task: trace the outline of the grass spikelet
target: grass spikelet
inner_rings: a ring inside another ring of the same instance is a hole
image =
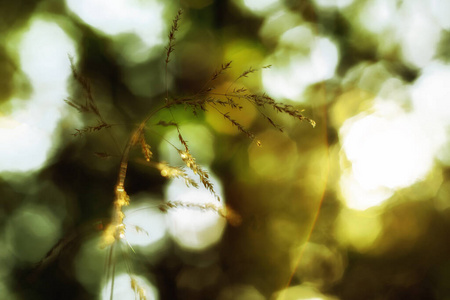
[[[165,73],[166,96],[165,100],[166,104],[169,103],[169,97],[168,78],[168,63],[170,62],[170,58],[171,54],[174,50],[175,43],[176,37],[175,35],[179,28],[179,23],[183,11],[180,8],[172,22],[172,26],[168,36],[169,40],[168,44],[166,48],[165,70]]]
[[[97,106],[92,93],[92,89],[89,81],[84,77],[79,74],[74,64],[73,57],[69,55],[69,59],[72,72],[74,79],[79,83],[82,88],[84,92],[86,101],[84,105],[78,104],[71,100],[66,98],[66,103],[67,103],[81,112],[91,112],[95,114],[102,122],[106,123],[103,119]]]
[[[148,236],[149,236],[149,234],[146,230],[139,226],[135,225],[134,225],[131,227],[135,229],[134,230],[138,233],[142,233]]]
[[[225,113],[219,111],[220,115],[221,113],[225,119],[226,119],[234,126],[240,131],[246,135],[249,139],[254,140],[255,137],[253,133],[245,129],[239,122],[235,120],[230,117],[229,112]]]
[[[145,289],[141,286],[139,284],[136,279],[130,276],[130,284],[132,289],[137,297],[139,297],[139,300],[147,300]]]
[[[178,136],[178,138],[181,143],[185,148],[185,152],[188,153],[189,151],[188,145],[186,141],[182,136],[177,126]]]
[[[78,103],[73,100],[69,98],[64,100],[66,103],[77,110],[81,113],[92,113],[96,116],[98,120],[98,124],[95,126],[88,126],[84,128],[80,129],[75,129],[75,133],[72,134],[75,136],[81,136],[87,133],[90,133],[110,128],[112,125],[108,124],[103,117],[100,112],[93,97],[91,85],[87,79],[79,74],[74,64],[73,57],[69,55],[69,59],[73,77],[74,77],[84,91],[85,103],[83,104]],[[117,142],[113,139],[117,147]]]
[[[243,88],[235,89],[237,88],[233,89],[233,93],[238,94],[240,94],[246,92],[247,90],[246,88],[242,87]]]
[[[253,69],[252,67],[248,67],[250,68],[246,70],[236,79],[238,80],[243,77],[248,77],[248,75],[257,71],[258,70]]]
[[[211,76],[211,81],[213,81],[215,80],[223,73],[228,69],[232,67],[231,66],[232,61],[227,62],[229,63],[223,64],[222,64],[221,68],[213,73],[212,78]]]
[[[176,39],[175,34],[178,30],[179,28],[179,24],[178,24],[181,18],[182,12],[184,12],[180,9],[177,13],[174,19],[173,20],[171,29],[169,33],[169,43],[167,47],[166,48],[166,57],[165,61],[167,65],[168,64],[170,60],[170,55],[174,50],[175,41]]]
[[[166,212],[171,209],[182,208],[198,209],[206,211],[213,211],[217,213],[222,217],[226,219],[230,225],[234,226],[238,226],[242,223],[242,219],[240,215],[228,206],[224,207],[223,206],[219,206],[213,203],[193,203],[177,201],[169,201],[159,205],[159,209],[163,212]]]
[[[159,169],[162,176],[168,178],[182,178],[185,180],[185,184],[189,187],[190,186],[197,188],[198,188],[198,184],[192,179],[187,175],[183,168],[179,167],[174,167],[169,165],[165,162],[160,162],[162,163],[158,163],[156,167]]]
[[[178,148],[178,152],[181,158],[188,168],[191,169],[196,175],[198,172],[198,166],[195,161],[195,158],[187,151],[179,150]]]
[[[116,227],[111,224],[109,224],[103,232],[101,238],[100,244],[100,248],[103,249],[107,247],[112,245],[116,240]]]
[[[85,113],[90,111],[89,107],[86,105],[76,103],[75,101],[69,98],[64,100],[68,105],[76,109],[77,110],[81,113]]]
[[[185,151],[177,149],[178,152],[181,158],[188,168],[192,170],[199,178],[204,187],[208,190],[215,196],[218,201],[220,201],[220,198],[215,191],[214,188],[213,184],[210,182],[209,178],[209,174],[204,170],[196,163],[195,158],[188,152],[190,151]]]
[[[104,122],[99,122],[99,124],[95,126],[88,126],[84,128],[80,129],[75,129],[75,133],[72,134],[73,136],[80,137],[88,133],[90,133],[102,130],[102,129],[109,128],[112,126]]]
[[[147,144],[145,139],[144,134],[142,134],[140,140],[141,149],[147,162],[149,162],[153,155],[151,148],[149,144]]]
[[[90,82],[77,71],[73,58],[69,57],[73,77],[79,87],[83,98],[74,100],[69,98],[64,100],[67,104],[81,113],[88,113],[96,124],[75,130],[74,136],[82,136],[86,134],[101,131],[110,134],[116,145],[117,151],[114,155],[104,152],[94,152],[97,157],[104,159],[114,156],[120,158],[118,165],[117,180],[114,186],[114,197],[110,222],[103,230],[100,243],[101,248],[110,247],[107,263],[107,277],[112,277],[111,290],[111,300],[113,295],[114,285],[115,263],[113,249],[117,249],[116,242],[123,240],[133,249],[126,239],[127,230],[134,230],[139,233],[150,234],[141,227],[130,225],[126,228],[124,222],[125,215],[123,207],[130,204],[130,198],[125,190],[125,184],[128,180],[127,173],[129,161],[134,161],[135,148],[139,148],[143,155],[139,155],[136,160],[143,164],[157,169],[162,177],[171,179],[175,178],[182,179],[188,187],[200,188],[200,182],[217,200],[221,201],[210,179],[208,172],[197,163],[189,148],[189,140],[185,139],[171,109],[182,107],[196,115],[213,108],[239,131],[244,134],[260,148],[262,142],[255,139],[255,134],[243,126],[238,118],[232,117],[232,113],[241,110],[245,112],[247,102],[254,106],[268,123],[280,131],[284,131],[271,114],[265,114],[266,110],[273,110],[278,113],[288,115],[295,119],[308,122],[314,127],[315,121],[304,116],[301,111],[292,106],[278,102],[265,94],[255,94],[247,90],[245,86],[235,84],[239,80],[245,78],[260,70],[251,67],[244,71],[233,81],[223,86],[224,90],[218,91],[214,88],[215,81],[226,75],[227,70],[233,65],[231,61],[222,64],[211,76],[197,93],[178,97],[169,96],[168,71],[168,65],[172,58],[172,53],[175,49],[176,43],[176,34],[178,30],[183,11],[179,9],[172,22],[165,54],[165,98],[160,100],[164,102],[148,111],[145,118],[133,128],[124,146],[119,145],[109,129],[118,124],[106,122],[98,108]],[[149,126],[151,119],[151,124],[166,127],[174,126],[177,130],[179,142],[176,146],[162,136],[161,140],[167,142],[176,149],[185,166],[171,166],[165,162],[158,162],[153,155],[152,150],[158,149],[157,144],[152,144],[153,149],[146,139],[153,143],[157,141],[150,140],[146,130],[153,131],[154,126]],[[225,218],[230,225],[237,226],[241,224],[242,220],[241,216],[229,206],[221,205],[212,198],[209,203],[187,203],[179,201],[170,201],[160,205],[159,210],[166,212],[171,209],[185,208],[216,212],[220,217]],[[128,265],[130,284],[135,294],[135,299],[146,300],[147,298],[142,282],[132,276]],[[56,246],[43,260],[47,261],[52,259],[68,244],[67,240]],[[169,112],[172,117],[172,121],[155,120],[161,111]],[[188,168],[196,175],[190,175]],[[153,103],[159,103],[156,99],[152,99]],[[261,68],[270,68],[270,64]]]
[[[276,112],[280,113],[284,113],[289,115],[292,117],[301,121],[308,121],[314,128],[316,124],[315,121],[311,119],[306,117],[302,114],[301,115],[301,110],[295,108],[291,105],[279,103],[272,98],[265,94],[259,95],[254,94],[251,94],[244,97],[256,106],[264,108],[266,105],[272,107]]]
[[[155,125],[165,126],[164,127],[174,126],[178,128],[178,123],[171,121],[168,122],[161,120]]]
[[[108,159],[112,157],[113,155],[110,154],[105,152],[94,152],[94,155],[98,157],[99,158],[104,159]]]
[[[228,69],[231,68],[232,61],[229,61],[228,63],[222,64],[220,69],[215,71],[212,75],[210,79],[204,85],[197,94],[198,95],[205,92],[210,92],[215,89],[212,87],[206,88],[210,82],[214,81]]]
[[[283,128],[279,125],[275,123],[272,119],[272,118],[269,117],[265,114],[259,110],[259,111],[263,118],[267,120],[271,126],[272,126],[281,132],[283,132]]]

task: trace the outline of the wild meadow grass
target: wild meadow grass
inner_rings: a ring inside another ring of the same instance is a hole
[[[138,156],[145,161],[145,165],[158,171],[162,177],[169,179],[182,178],[189,188],[199,188],[199,183],[187,173],[193,173],[197,178],[198,182],[214,196],[215,202],[199,204],[170,200],[159,205],[160,211],[165,212],[178,208],[197,209],[204,211],[211,211],[226,219],[231,226],[238,226],[242,220],[240,215],[230,207],[223,205],[207,170],[201,165],[197,161],[189,146],[189,141],[184,138],[182,125],[176,121],[172,110],[178,107],[184,107],[185,113],[199,117],[207,111],[214,111],[249,139],[249,143],[254,143],[260,148],[265,141],[260,141],[252,131],[244,126],[240,120],[233,117],[231,112],[245,110],[244,105],[249,104],[255,108],[261,118],[278,131],[283,132],[283,127],[267,111],[272,110],[279,114],[287,115],[299,121],[304,121],[315,127],[315,121],[303,115],[302,111],[291,105],[282,103],[265,94],[254,93],[238,83],[243,79],[265,68],[270,68],[270,64],[259,69],[251,67],[243,71],[225,90],[218,91],[214,86],[221,78],[227,75],[227,71],[234,66],[232,61],[224,63],[212,74],[202,88],[193,94],[176,97],[170,94],[168,82],[168,66],[177,46],[176,34],[180,26],[183,10],[179,10],[173,20],[171,29],[168,35],[169,40],[164,61],[165,67],[165,94],[147,114],[135,127],[130,134],[125,145],[121,148],[114,136],[114,129],[117,125],[106,118],[98,107],[90,81],[78,72],[72,57],[70,61],[73,77],[83,92],[84,100],[66,99],[66,103],[82,114],[90,114],[98,121],[94,124],[75,129],[73,135],[78,138],[96,132],[110,136],[121,151],[114,190],[114,198],[112,202],[112,211],[110,221],[103,227],[100,248],[109,248],[107,261],[106,274],[111,278],[110,299],[113,298],[115,270],[115,253],[116,244],[126,241],[127,231],[132,229],[125,226],[124,221],[126,214],[123,208],[129,205],[132,200],[126,191],[127,181],[127,171],[130,162]],[[148,135],[150,131],[156,131],[163,127],[172,127],[176,130],[178,139],[177,144],[165,140],[178,153],[180,165],[172,165],[164,161],[157,161],[158,155],[153,155],[156,147],[149,143]],[[148,299],[142,286],[130,270],[129,277],[130,286],[135,293],[136,299]],[[106,152],[95,152],[99,158],[108,158],[114,156]],[[156,119],[161,111],[167,111],[169,119]],[[144,234],[151,234],[137,227],[132,230],[140,231]],[[55,251],[50,251],[48,256],[52,256]]]

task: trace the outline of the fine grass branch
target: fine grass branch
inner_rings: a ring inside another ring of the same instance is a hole
[[[196,160],[189,147],[189,143],[182,135],[179,124],[174,118],[171,109],[175,107],[183,107],[190,110],[194,116],[211,109],[217,112],[235,128],[261,147],[261,142],[256,139],[256,135],[247,128],[238,120],[231,116],[231,111],[245,110],[244,103],[246,102],[257,108],[262,118],[279,131],[283,131],[282,127],[265,113],[266,108],[280,114],[287,115],[297,120],[307,122],[315,127],[315,121],[303,115],[302,111],[290,105],[281,103],[267,95],[253,93],[242,87],[234,87],[238,81],[251,75],[260,70],[251,67],[241,73],[228,87],[225,92],[217,92],[212,84],[227,73],[232,65],[231,61],[221,65],[198,92],[192,95],[178,98],[169,96],[168,81],[168,66],[175,48],[176,35],[183,11],[179,10],[173,20],[166,49],[165,64],[165,82],[166,88],[165,97],[159,106],[151,109],[143,119],[132,131],[121,153],[116,181],[114,188],[114,196],[111,219],[102,234],[101,243],[101,248],[110,247],[107,274],[114,279],[115,266],[114,262],[114,245],[122,240],[126,240],[126,228],[124,222],[125,214],[122,208],[130,204],[130,198],[126,191],[125,186],[131,153],[134,148],[140,148],[142,160],[144,164],[159,171],[161,176],[169,179],[176,178],[183,179],[188,187],[199,188],[197,182],[188,176],[185,168],[190,169],[199,180],[202,185],[213,195],[217,202],[200,204],[175,201],[168,201],[159,206],[160,210],[165,212],[171,209],[197,209],[215,211],[232,225],[238,225],[241,221],[240,216],[229,207],[219,203],[221,199],[216,191],[208,173]],[[110,129],[112,125],[106,122],[96,104],[89,81],[78,73],[73,58],[69,56],[73,77],[83,90],[85,102],[66,99],[66,103],[81,113],[89,113],[94,115],[99,122],[95,125],[75,130],[74,136],[81,136],[106,129]],[[176,128],[179,146],[166,141],[175,148],[183,166],[172,166],[163,161],[155,161],[151,145],[147,137],[147,130],[154,130],[158,126]],[[131,286],[139,299],[145,299],[144,290],[130,273]],[[149,124],[161,111],[169,111],[172,118],[170,121],[162,120]],[[104,152],[95,152],[96,156],[104,159],[114,156]],[[111,291],[111,299],[114,284],[112,282]]]

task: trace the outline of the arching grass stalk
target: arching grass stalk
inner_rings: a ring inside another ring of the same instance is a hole
[[[279,131],[283,131],[281,126],[277,123],[263,111],[267,108],[271,109],[278,113],[287,115],[300,121],[305,121],[314,127],[315,121],[303,115],[302,111],[290,105],[281,103],[265,94],[255,94],[242,87],[232,89],[237,81],[260,70],[251,67],[234,79],[224,93],[216,92],[211,84],[226,73],[231,66],[231,61],[222,65],[199,91],[191,96],[175,99],[169,97],[167,75],[170,56],[174,50],[175,34],[179,27],[179,22],[182,13],[180,9],[174,19],[169,36],[165,62],[165,72],[166,90],[164,104],[150,111],[131,133],[121,154],[117,179],[114,189],[114,198],[111,218],[101,237],[101,248],[111,247],[108,256],[107,276],[112,276],[111,287],[111,300],[113,296],[115,267],[114,254],[114,246],[116,242],[125,239],[126,229],[124,222],[125,215],[122,208],[130,204],[130,198],[125,189],[125,182],[132,148],[136,146],[141,148],[146,164],[159,170],[162,176],[168,178],[183,178],[188,186],[198,187],[196,182],[189,177],[183,167],[171,166],[165,162],[153,161],[151,147],[147,142],[145,136],[149,121],[162,110],[169,110],[172,117],[171,121],[158,120],[157,126],[176,126],[180,147],[170,143],[176,150],[185,167],[192,170],[204,187],[220,202],[220,198],[209,178],[209,174],[197,163],[189,148],[188,142],[182,135],[178,124],[174,118],[170,108],[176,106],[183,105],[185,109],[191,110],[194,115],[212,109],[216,111],[238,130],[243,133],[260,147],[262,142],[256,139],[256,135],[231,116],[230,112],[244,109],[243,102],[248,102],[256,108],[262,118]],[[95,102],[89,81],[78,73],[71,58],[73,76],[83,89],[85,97],[85,103],[81,104],[70,99],[65,100],[68,104],[83,113],[91,113],[98,118],[98,125],[77,129],[73,135],[78,136],[111,128],[112,125],[105,120]],[[180,207],[215,211],[232,225],[238,225],[241,217],[231,209],[214,203],[199,204],[193,203],[185,203],[170,200],[158,207],[164,212],[171,209]],[[143,290],[133,278],[129,269],[131,286],[140,299],[145,299],[145,294]],[[105,153],[98,153],[100,157],[108,155]]]

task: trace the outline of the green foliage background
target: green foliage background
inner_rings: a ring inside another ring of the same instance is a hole
[[[367,108],[375,96],[369,91],[364,91],[351,101],[341,96],[348,91],[343,79],[350,69],[362,62],[385,63],[390,71],[406,83],[413,83],[421,74],[420,68],[405,63],[397,49],[382,55],[375,49],[378,41],[348,21],[358,17],[358,8],[367,1],[356,1],[346,13],[322,9],[311,1],[281,1],[288,11],[298,16],[318,32],[333,39],[341,53],[334,78],[308,86],[300,106],[318,124],[313,130],[307,122],[295,122],[286,117],[274,114],[274,118],[284,127],[284,133],[278,132],[263,120],[256,119],[254,107],[246,107],[238,119],[262,140],[260,149],[244,135],[233,131],[212,112],[200,113],[197,117],[183,108],[172,109],[172,115],[182,126],[203,125],[214,134],[213,153],[202,154],[212,158],[211,170],[221,180],[226,201],[243,219],[239,227],[228,226],[220,242],[212,248],[197,252],[186,251],[171,241],[163,254],[158,254],[158,259],[128,253],[155,285],[162,299],[280,299],[276,293],[290,285],[313,290],[324,299],[450,299],[450,290],[447,284],[450,276],[449,207],[440,208],[435,203],[448,203],[448,166],[438,163],[422,181],[396,192],[382,210],[366,215],[350,212],[362,219],[348,225],[360,230],[364,241],[366,226],[370,232],[371,217],[376,218],[381,225],[375,241],[365,248],[342,238],[337,224],[346,208],[339,190],[339,180],[344,168],[339,130],[342,122]],[[87,288],[76,277],[76,257],[91,237],[100,235],[96,225],[109,218],[118,167],[117,148],[108,133],[101,131],[81,137],[72,137],[77,111],[61,121],[54,136],[52,154],[42,169],[30,175],[0,173],[0,226],[5,228],[0,259],[7,267],[1,272],[0,299],[97,299],[98,295]],[[19,94],[25,103],[32,91],[18,61],[6,51],[12,32],[19,30],[33,17],[41,15],[60,24],[78,40],[78,71],[91,81],[98,106],[108,121],[119,125],[112,128],[119,147],[123,147],[131,131],[151,109],[165,101],[165,45],[155,47],[148,59],[138,64],[127,64],[111,37],[94,30],[74,15],[66,6],[64,1],[41,0],[37,1],[3,1],[0,5],[0,116],[8,115],[10,96]],[[239,7],[238,1],[183,1],[168,4],[163,12],[168,27],[179,6],[185,10],[169,71],[170,96],[195,94],[223,63],[233,59],[233,64],[222,83],[233,80],[250,67],[258,68],[266,64],[277,45],[261,38],[259,32],[264,19]],[[39,211],[32,208],[46,206],[58,220],[59,227],[47,229],[59,238],[74,237],[69,246],[44,268],[36,273],[36,266],[50,248],[39,248],[40,243],[53,244],[57,242],[33,234],[33,226],[40,226]],[[166,182],[158,172],[134,161],[129,167],[126,190],[130,196],[147,193],[162,201]],[[162,159],[163,135],[170,129],[158,128],[159,135],[152,135],[151,145],[156,159]],[[264,93],[260,72],[243,81],[249,89]],[[306,291],[292,291],[285,299],[309,299]],[[446,60],[445,30],[437,57],[442,61]],[[192,136],[188,142],[201,150],[203,136]],[[117,45],[124,47],[136,37],[124,34]],[[80,97],[82,92],[72,79],[72,98]],[[110,159],[99,159],[93,152],[113,153]],[[162,112],[157,118],[171,119],[169,112]],[[245,296],[253,288],[259,291],[250,298]],[[229,296],[240,288],[244,291],[240,296]],[[103,277],[102,270],[92,270],[93,275]],[[290,99],[279,99],[287,103],[299,105]],[[95,124],[96,120],[87,118],[85,124]],[[17,214],[25,207],[26,213]]]

